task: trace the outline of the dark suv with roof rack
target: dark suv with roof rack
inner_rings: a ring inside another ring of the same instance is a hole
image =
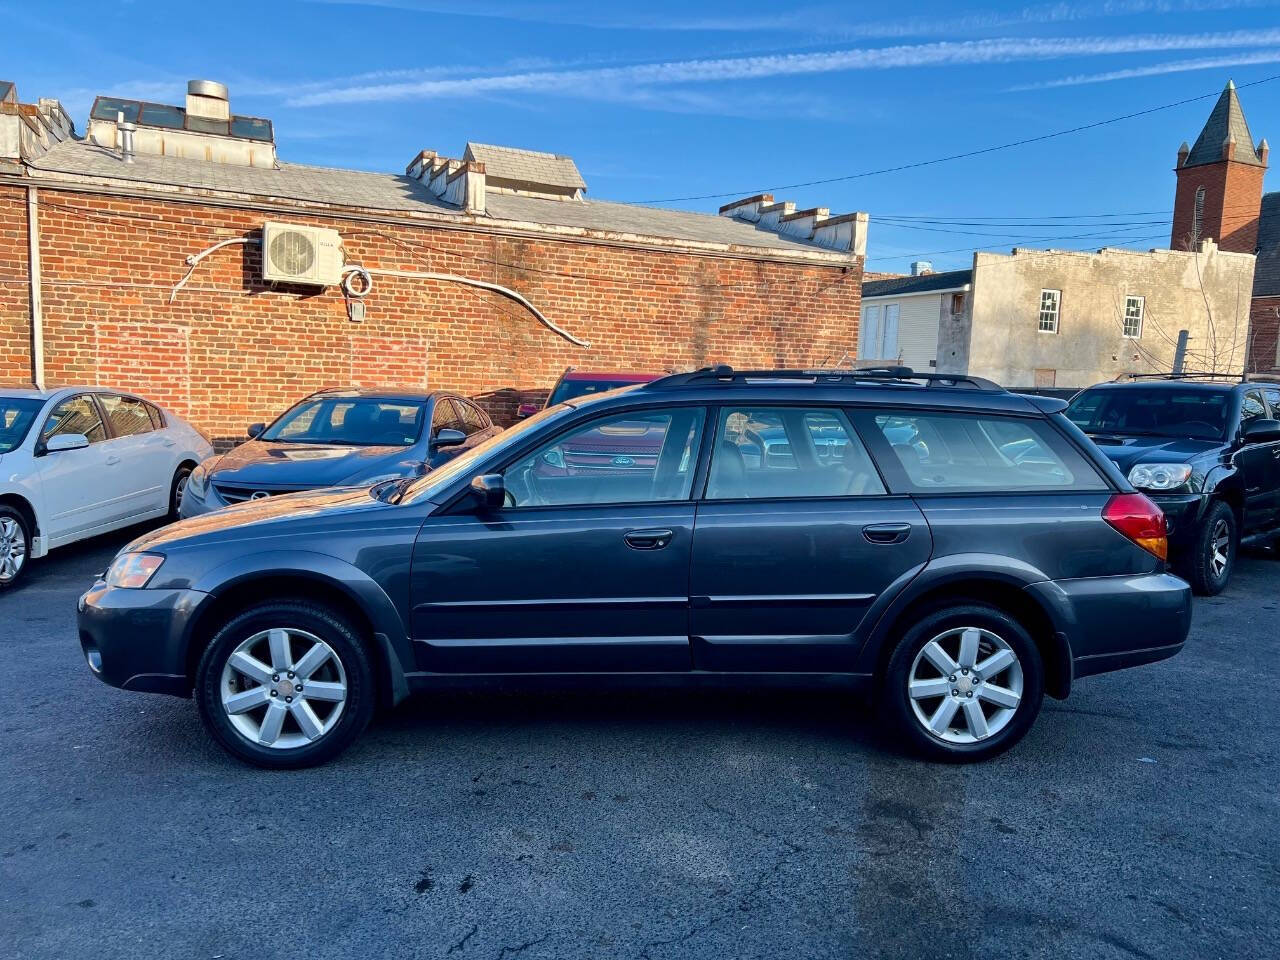
[[[1080,677],[1167,658],[1183,647],[1190,624],[1190,589],[1166,571],[1163,515],[1061,413],[1062,401],[1013,395],[984,380],[907,371],[739,371],[717,367],[556,405],[418,479],[273,498],[175,524],[130,543],[80,601],[79,633],[89,668],[104,681],[127,689],[195,696],[207,729],[231,753],[265,767],[301,767],[335,756],[366,727],[376,703],[393,704],[413,691],[453,683],[526,680],[657,683],[840,683],[857,696],[875,696],[886,722],[916,749],[938,759],[977,760],[1011,747],[1033,723],[1045,693],[1062,699]],[[608,438],[611,465],[571,456],[584,436]]]
[[[1126,475],[1133,487],[1147,492],[1165,513],[1174,565],[1200,594],[1218,594],[1228,585],[1240,541],[1266,542],[1280,536],[1280,381],[1246,380],[1222,374],[1140,376],[1088,388],[1073,398],[1066,413]]]

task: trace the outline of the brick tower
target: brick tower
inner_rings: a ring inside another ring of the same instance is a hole
[[[1255,253],[1258,236],[1258,220],[1269,150],[1266,139],[1255,146],[1242,110],[1234,83],[1229,81],[1192,148],[1184,142],[1178,152],[1176,193],[1170,249],[1191,250],[1200,240],[1214,239],[1223,251]]]

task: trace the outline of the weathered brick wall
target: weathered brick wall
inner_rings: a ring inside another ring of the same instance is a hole
[[[26,192],[22,188],[0,186],[0,384],[28,383],[30,375],[30,346],[28,260],[28,239],[26,219]]]
[[[1259,215],[1266,168],[1237,162],[1225,162],[1183,168],[1177,171],[1177,185],[1170,247],[1177,250],[1189,250],[1193,230],[1196,191],[1203,185],[1205,192],[1201,238],[1213,238],[1222,250],[1243,253],[1254,253],[1257,245]]]
[[[1250,320],[1250,370],[1256,372],[1273,372],[1280,368],[1280,357],[1277,352],[1278,342],[1280,338],[1280,296],[1256,298],[1252,300]]]
[[[500,422],[510,422],[519,401],[541,396],[566,366],[659,371],[721,361],[739,365],[800,366],[829,363],[857,346],[861,269],[649,251],[582,242],[504,237],[428,226],[374,224],[172,202],[111,197],[42,188],[40,213],[47,383],[87,382],[135,390],[173,408],[224,442],[242,437],[245,423],[270,419],[309,391],[332,385],[409,385],[451,389],[479,399]],[[255,235],[264,219],[308,222],[342,231],[347,261],[380,268],[457,273],[517,289],[555,322],[593,345],[580,349],[552,334],[517,304],[485,291],[437,281],[376,277],[364,324],[351,323],[338,290],[271,289],[262,284],[258,246],[229,246],[205,259],[171,305],[170,290],[187,269],[183,258],[230,236]],[[0,317],[0,357],[13,357],[0,382],[21,383],[29,379],[26,288],[18,290]],[[8,257],[10,204],[0,205],[0,260]],[[25,261],[4,271],[25,277]]]

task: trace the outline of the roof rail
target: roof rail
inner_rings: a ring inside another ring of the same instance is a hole
[[[920,373],[903,366],[872,367],[861,369],[771,369],[737,370],[726,364],[705,367],[689,373],[676,374],[662,378],[645,385],[646,390],[673,389],[688,386],[701,386],[742,384],[752,382],[834,384],[846,386],[867,385],[913,385],[910,381],[922,381],[925,387],[956,387],[995,392],[1007,392],[1000,385],[980,377],[955,374]]]
[[[1118,375],[1113,382],[1152,380],[1221,379],[1240,381],[1250,379],[1249,375],[1240,373],[1218,372],[1194,372],[1170,373],[1126,373]]]

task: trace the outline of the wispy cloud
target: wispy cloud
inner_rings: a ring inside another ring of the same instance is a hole
[[[398,82],[342,84],[293,96],[286,101],[291,107],[478,96],[514,92],[594,98],[645,88],[856,71],[993,64],[1108,55],[1220,49],[1280,45],[1280,29],[1183,35],[1157,34],[1106,37],[1044,38],[1024,37],[848,49],[828,52],[685,60],[582,69],[518,71],[488,75],[436,78]]]
[[[1280,48],[1219,57],[1210,57],[1172,61],[1099,73],[1079,74],[1041,82],[1010,87],[1011,92],[1084,85],[1177,73],[1229,67],[1275,63],[1280,62]]]

